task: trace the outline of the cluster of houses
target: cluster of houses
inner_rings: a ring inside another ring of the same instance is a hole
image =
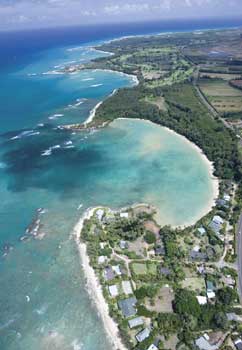
[[[151,326],[146,326],[144,321],[142,317],[137,316],[137,307],[136,309],[137,300],[133,293],[133,286],[132,281],[128,280],[127,277],[121,281],[116,281],[116,283],[112,284],[116,277],[120,277],[126,275],[119,263],[115,265],[108,264],[109,259],[105,256],[98,256],[98,265],[107,265],[103,268],[103,272],[102,274],[104,279],[108,285],[107,287],[110,297],[115,299],[125,295],[127,297],[124,299],[119,299],[117,302],[118,307],[121,312],[122,316],[127,319],[130,330],[132,330],[139,327],[139,330],[135,336],[138,343],[142,342],[150,336],[151,330]],[[102,209],[98,209],[96,212],[96,216],[99,221],[100,222],[104,223],[108,220],[113,220],[113,212],[108,216],[106,212]],[[121,240],[119,243],[120,248],[123,250],[128,248],[128,242]],[[129,218],[129,213],[127,212],[119,212],[120,218]],[[151,344],[146,350],[158,350],[157,344]],[[105,248],[105,243],[100,243],[101,250]],[[171,271],[163,271],[164,274],[169,274]]]

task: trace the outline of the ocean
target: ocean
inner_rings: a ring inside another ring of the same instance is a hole
[[[132,77],[113,72],[95,71],[85,71],[71,75],[54,74],[55,69],[68,63],[84,63],[103,54],[90,48],[102,41],[125,35],[156,33],[163,31],[177,31],[238,25],[234,22],[191,22],[187,21],[118,26],[102,26],[95,28],[69,28],[0,34],[1,53],[0,110],[0,240],[1,255],[0,262],[0,350],[7,350],[53,350],[112,350],[99,317],[89,297],[75,244],[71,236],[72,228],[88,206],[107,205],[116,208],[137,202],[147,202],[157,206],[161,222],[165,224],[181,225],[198,219],[211,200],[212,182],[207,163],[192,146],[182,138],[166,129],[144,121],[132,120],[118,120],[104,129],[90,132],[84,131],[75,133],[60,129],[59,125],[85,121],[94,107],[116,89],[134,84]],[[27,228],[32,231],[38,223],[40,235],[36,237],[25,232]]]

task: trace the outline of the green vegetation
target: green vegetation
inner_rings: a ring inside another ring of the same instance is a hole
[[[130,38],[101,45],[102,50],[112,52],[112,56],[95,60],[84,68],[106,68],[137,75],[140,83],[137,87],[122,89],[105,101],[97,111],[93,126],[101,125],[105,122],[110,122],[117,118],[139,118],[146,119],[174,130],[199,146],[214,164],[214,174],[220,178],[220,198],[214,209],[194,226],[183,229],[173,229],[167,226],[153,230],[148,221],[153,219],[153,214],[147,214],[146,210],[137,213],[129,207],[128,218],[121,218],[119,213],[104,213],[104,219],[99,221],[95,215],[84,223],[82,238],[86,243],[91,264],[94,268],[103,287],[104,295],[109,305],[110,315],[117,321],[122,338],[129,349],[136,350],[147,349],[155,340],[159,339],[159,349],[163,348],[182,349],[194,349],[194,340],[204,332],[213,331],[230,335],[235,331],[242,332],[242,328],[234,321],[229,321],[226,314],[233,312],[237,315],[241,314],[241,310],[238,306],[238,296],[236,291],[237,273],[229,262],[236,262],[235,225],[242,209],[242,154],[241,143],[238,148],[238,135],[242,133],[238,125],[242,108],[241,80],[242,60],[242,33],[238,31],[209,31],[202,33],[184,33],[144,38]],[[132,290],[132,296],[137,298],[135,316],[141,316],[146,324],[130,329],[127,322],[133,317],[124,318],[118,302],[129,298]],[[135,335],[150,325],[150,336],[139,344]],[[212,224],[215,216],[219,216],[224,221],[218,231]],[[110,295],[109,287],[115,285],[118,295]],[[119,275],[111,269],[116,266],[122,267],[122,271]],[[127,292],[122,282],[129,282],[131,290]],[[171,338],[175,343],[168,345]],[[235,192],[234,181],[238,183]],[[160,248],[157,254],[156,247]],[[105,273],[107,269],[109,278]]]

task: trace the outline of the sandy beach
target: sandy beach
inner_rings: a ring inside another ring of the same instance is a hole
[[[200,156],[207,167],[209,172],[209,175],[212,181],[212,190],[211,199],[200,213],[199,217],[192,220],[188,222],[184,223],[183,228],[193,225],[200,219],[204,216],[208,214],[216,204],[216,201],[219,196],[219,180],[218,178],[214,176],[214,166],[213,162],[209,161],[209,160],[202,150],[195,144],[189,140],[184,136],[179,134],[173,130],[164,126],[157,124],[153,123],[152,121],[143,119],[135,118],[119,118],[115,120],[137,120],[137,121],[141,120],[148,123],[151,123],[159,127],[164,128],[170,133],[176,135],[180,138],[185,142],[189,144]],[[159,217],[159,216],[158,212],[155,218],[160,225],[162,225],[162,223]]]
[[[81,231],[82,231],[84,220],[91,218],[96,208],[89,208],[84,214],[76,225],[73,231],[73,235],[77,244],[81,262],[84,273],[86,280],[87,290],[98,311],[99,315],[103,322],[105,330],[109,338],[114,350],[128,350],[123,344],[119,335],[119,332],[117,324],[114,321],[109,315],[108,305],[103,295],[102,288],[97,278],[93,269],[90,265],[89,260],[86,250],[86,244],[80,242]]]

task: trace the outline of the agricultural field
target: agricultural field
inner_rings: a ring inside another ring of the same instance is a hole
[[[237,112],[242,111],[242,92],[241,90],[231,87],[227,81],[218,79],[201,79],[199,82],[199,86],[201,90],[208,100],[218,112],[223,113],[233,112]]]

